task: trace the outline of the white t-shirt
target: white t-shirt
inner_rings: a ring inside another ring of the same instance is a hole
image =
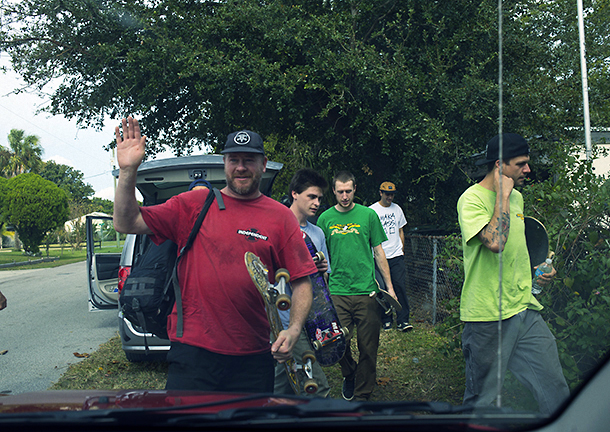
[[[401,242],[399,234],[399,229],[405,226],[407,222],[402,209],[394,203],[387,207],[382,206],[378,201],[369,207],[378,214],[379,217],[388,240],[382,243],[382,247],[387,259],[388,259],[404,255],[402,242]]]

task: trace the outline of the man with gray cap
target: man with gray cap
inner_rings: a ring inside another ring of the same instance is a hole
[[[569,392],[559,360],[555,339],[540,314],[542,306],[533,295],[529,257],[525,237],[523,196],[514,187],[523,185],[529,171],[529,145],[523,137],[513,133],[504,133],[502,137],[502,162],[500,166],[500,136],[493,137],[487,144],[485,159],[476,164],[487,164],[487,173],[483,180],[467,189],[459,199],[457,207],[463,247],[465,278],[461,296],[460,317],[465,323],[462,339],[462,347],[465,360],[466,384],[464,403],[479,406],[489,406],[497,396],[499,367],[501,383],[508,370],[533,393],[543,414],[549,415],[568,397]],[[556,274],[555,269],[542,277],[543,284],[548,284]],[[502,259],[502,292],[500,304],[500,250]],[[498,326],[501,320],[501,346],[498,350]]]
[[[229,135],[223,151],[227,186],[220,191],[225,209],[212,205],[191,248],[184,256],[178,269],[183,305],[183,335],[179,338],[176,331],[176,308],[169,317],[167,328],[171,343],[168,359],[169,366],[166,389],[257,392],[273,392],[274,360],[282,362],[290,358],[292,348],[299,336],[311,304],[312,294],[309,276],[317,270],[305,244],[297,221],[289,209],[261,193],[259,187],[267,163],[262,138],[254,132],[243,130]],[[204,189],[176,195],[164,203],[140,208],[135,197],[136,172],[144,156],[146,136],[142,136],[137,120],[130,117],[122,120],[122,137],[120,128],[116,127],[117,157],[120,171],[115,200],[114,224],[117,231],[125,233],[148,234],[156,244],[172,239],[180,248],[184,246],[208,192]],[[244,253],[249,250],[259,256],[272,276],[278,268],[286,268],[291,275],[292,304],[289,328],[281,332],[273,346],[269,346],[270,330],[261,296],[251,280],[244,263]]]

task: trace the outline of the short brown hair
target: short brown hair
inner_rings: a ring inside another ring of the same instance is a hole
[[[351,172],[347,171],[339,171],[334,175],[332,183],[333,189],[334,191],[336,184],[336,182],[339,181],[343,183],[346,183],[352,180],[354,188],[356,186],[356,182],[355,177]]]

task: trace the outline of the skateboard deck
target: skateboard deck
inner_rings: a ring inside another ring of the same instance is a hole
[[[312,305],[304,326],[308,337],[314,350],[316,358],[320,365],[325,366],[329,366],[338,362],[343,356],[345,352],[347,344],[347,338],[349,333],[346,328],[342,328],[327,285],[323,273],[317,272],[309,276],[312,284],[313,298]],[[312,257],[314,261],[325,259],[323,253],[318,251],[310,237],[303,231],[303,237]]]
[[[384,314],[388,315],[392,314],[392,311],[400,312],[403,309],[399,302],[390,295],[388,291],[381,287],[378,281],[376,280],[378,287],[379,291],[372,291],[369,296],[376,299],[383,309],[384,310]]]
[[[531,274],[533,279],[535,272],[534,268],[542,263],[547,259],[549,252],[549,239],[548,234],[543,224],[533,217],[526,216],[524,219],[525,227],[525,234],[528,253],[530,258]]]
[[[244,258],[247,270],[256,287],[264,300],[265,308],[271,331],[271,343],[275,342],[283,327],[278,310],[288,310],[291,304],[290,298],[286,293],[286,286],[290,279],[289,271],[280,268],[275,274],[276,286],[269,282],[267,269],[258,256],[250,252],[246,252]],[[314,379],[312,371],[312,365],[316,358],[313,352],[305,352],[299,364],[293,357],[283,363],[291,386],[296,394],[300,394],[302,389],[307,395],[317,392],[318,386]]]

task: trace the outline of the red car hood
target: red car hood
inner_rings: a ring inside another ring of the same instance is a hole
[[[286,405],[299,405],[308,401],[263,395],[211,392],[147,390],[47,390],[47,391],[27,393],[15,395],[0,396],[0,414],[57,411],[80,411],[104,409],[160,408],[167,409],[176,408],[176,411],[206,413],[215,413],[228,409],[255,407],[268,407]]]

